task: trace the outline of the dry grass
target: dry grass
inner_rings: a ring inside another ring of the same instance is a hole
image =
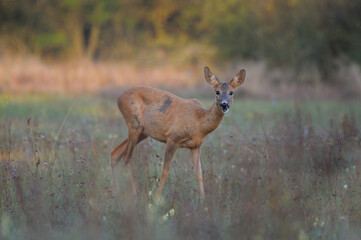
[[[0,78],[1,90],[5,92],[38,92],[74,93],[95,92],[101,89],[140,85],[165,86],[179,87],[192,86],[198,84],[203,72],[199,71],[195,73],[193,68],[179,68],[172,66],[153,67],[151,66],[138,66],[135,64],[123,62],[93,62],[85,60],[62,63],[47,63],[38,59],[32,58],[20,58],[16,59],[10,58],[2,58],[0,61]]]
[[[189,154],[183,150],[176,151],[171,171],[164,188],[161,202],[155,202],[154,195],[161,173],[163,146],[154,141],[146,140],[136,148],[132,163],[139,195],[138,199],[134,202],[125,174],[121,173],[121,196],[119,209],[111,191],[109,153],[126,135],[126,129],[113,101],[100,98],[71,98],[19,97],[1,105],[0,144],[1,148],[0,189],[0,235],[2,239],[216,239],[359,239],[361,235],[360,185],[361,181],[361,114],[358,103],[302,103],[298,104],[255,102],[236,102],[217,130],[208,137],[203,146],[201,154],[206,194],[204,202],[200,200]],[[170,209],[174,209],[174,215],[170,216]]]
[[[358,65],[340,66],[336,77],[337,81],[330,85],[325,84],[320,82],[319,75],[315,70],[299,75],[301,84],[296,82],[291,72],[284,70],[269,70],[263,61],[256,62],[242,61],[221,67],[214,66],[210,63],[179,67],[171,63],[166,64],[156,63],[146,65],[135,62],[108,62],[104,61],[94,62],[86,60],[81,60],[49,63],[35,58],[19,58],[1,57],[0,62],[0,92],[13,93],[73,93],[71,94],[102,92],[114,92],[115,89],[126,88],[130,86],[143,85],[160,87],[177,91],[181,94],[185,95],[197,86],[195,93],[204,91],[204,85],[203,67],[210,64],[211,69],[223,80],[230,80],[236,72],[243,68],[247,71],[246,81],[242,88],[246,95],[264,99],[292,99],[296,97],[303,99],[352,99],[359,98],[361,90],[361,73]]]

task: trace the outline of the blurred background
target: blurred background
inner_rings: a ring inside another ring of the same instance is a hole
[[[87,0],[20,0],[16,1],[0,0],[0,91],[8,93],[13,92],[57,92],[68,93],[111,92],[117,87],[127,87],[133,85],[151,85],[175,90],[189,88],[201,92],[204,87],[203,68],[206,64],[223,80],[229,80],[241,68],[247,69],[247,77],[243,94],[259,98],[283,99],[298,96],[302,98],[342,99],[359,97],[361,90],[361,1],[333,0],[257,0],[253,1],[241,0],[186,0],[182,1],[168,0],[109,0],[105,1]]]

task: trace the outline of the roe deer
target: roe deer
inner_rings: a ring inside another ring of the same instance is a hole
[[[138,87],[130,89],[121,95],[118,99],[117,103],[128,127],[128,138],[126,139],[111,152],[111,163],[113,179],[113,190],[116,197],[119,193],[119,188],[118,175],[115,171],[120,159],[124,158],[126,170],[129,176],[133,193],[136,197],[136,190],[132,174],[130,162],[134,147],[148,136],[165,144],[164,162],[161,181],[157,191],[157,197],[160,196],[164,183],[168,175],[173,156],[177,148],[188,148],[191,152],[197,180],[199,184],[201,199],[205,196],[203,184],[200,155],[200,148],[206,136],[211,132],[217,128],[224,115],[229,109],[232,103],[234,90],[244,82],[246,74],[245,70],[240,70],[229,83],[220,81],[207,66],[204,69],[205,78],[208,83],[213,86],[216,96],[215,102],[210,109],[205,109],[201,103],[195,99],[184,99],[165,91],[149,87]]]

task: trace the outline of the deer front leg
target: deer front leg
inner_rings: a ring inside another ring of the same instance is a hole
[[[192,156],[192,160],[194,165],[194,169],[196,177],[197,180],[199,185],[201,198],[204,199],[205,197],[203,182],[201,165],[200,156],[200,148],[193,148],[195,149],[190,149]]]
[[[162,172],[162,178],[159,186],[157,192],[156,196],[158,199],[161,194],[162,188],[167,177],[168,176],[171,163],[171,161],[177,148],[177,147],[175,144],[168,142],[166,144],[164,156],[164,160]]]

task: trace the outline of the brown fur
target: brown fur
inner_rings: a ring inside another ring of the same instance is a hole
[[[177,148],[187,148],[191,151],[197,179],[199,183],[201,196],[204,197],[203,183],[199,151],[201,145],[208,134],[217,128],[224,115],[219,106],[218,94],[215,102],[210,109],[206,109],[198,100],[192,99],[183,99],[165,91],[149,87],[137,87],[129,90],[122,94],[118,99],[118,106],[123,116],[128,127],[128,138],[113,150],[111,154],[111,160],[113,172],[113,181],[115,193],[118,193],[117,179],[115,168],[121,158],[125,159],[126,168],[131,179],[131,184],[134,194],[136,195],[135,185],[132,176],[130,165],[130,160],[135,145],[149,136],[158,141],[166,143],[162,176],[161,182],[157,192],[158,197],[161,193],[162,187],[169,172],[170,164],[174,154]],[[228,94],[232,91],[244,81],[245,71],[243,77],[235,76],[230,83],[221,83],[208,67],[205,67],[205,76],[207,81],[217,90],[228,96],[231,104],[233,96]]]

